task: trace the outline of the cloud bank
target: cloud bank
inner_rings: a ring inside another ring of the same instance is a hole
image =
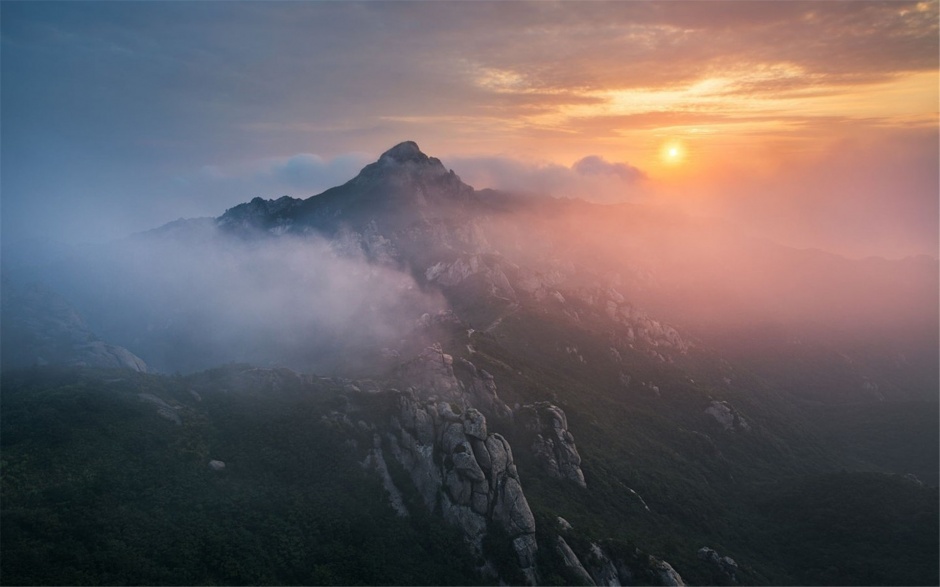
[[[309,372],[328,374],[341,367],[375,369],[381,347],[395,347],[425,312],[433,313],[446,307],[440,295],[421,291],[410,275],[388,268],[369,264],[365,259],[334,253],[328,241],[318,237],[297,238],[287,237],[246,241],[219,233],[210,221],[180,222],[153,232],[135,236],[107,246],[92,247],[69,256],[64,263],[47,268],[41,276],[55,289],[66,293],[101,338],[130,349],[158,371],[194,371],[227,362],[247,362],[261,366],[282,365]]]
[[[488,188],[514,192],[568,198],[577,198],[597,202],[620,202],[643,198],[646,175],[639,169],[626,163],[610,162],[597,155],[590,155],[577,161],[569,167],[549,162],[531,162],[505,157],[449,157],[445,163],[453,168],[463,181],[479,189]]]

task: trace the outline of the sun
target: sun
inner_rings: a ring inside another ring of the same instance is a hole
[[[682,162],[685,158],[685,149],[683,144],[677,140],[670,140],[661,147],[660,156],[662,162],[668,165],[676,165]]]

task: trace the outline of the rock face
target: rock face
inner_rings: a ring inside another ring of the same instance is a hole
[[[547,402],[539,402],[525,405],[518,411],[518,421],[533,437],[531,448],[538,461],[547,473],[556,478],[568,480],[582,487],[587,487],[581,467],[581,458],[576,447],[574,438],[568,429],[567,419],[563,409]]]
[[[727,401],[712,401],[709,406],[705,409],[705,413],[714,418],[723,429],[727,431],[750,431],[750,426]]]
[[[443,352],[440,345],[436,344],[426,348],[421,354],[411,361],[401,366],[398,373],[399,378],[409,386],[422,391],[426,397],[456,402],[460,404],[466,403],[466,399],[461,392],[460,385],[454,375],[453,364],[453,357]]]
[[[568,579],[579,584],[605,586],[613,587],[623,585],[646,584],[672,586],[676,587],[684,585],[683,579],[667,562],[636,549],[631,552],[622,552],[616,556],[611,554],[610,546],[592,542],[579,557],[563,538],[558,536],[556,542],[556,551],[567,570]]]
[[[622,583],[617,568],[607,554],[603,551],[599,545],[591,542],[590,551],[586,558],[588,561],[588,568],[595,585],[602,585],[612,587],[619,587]]]
[[[682,578],[673,568],[669,563],[651,555],[649,557],[649,565],[659,580],[661,585],[668,587],[684,587],[685,584]]]
[[[505,299],[516,300],[516,293],[505,273],[502,266],[505,262],[493,255],[477,255],[465,255],[451,263],[440,261],[429,267],[425,272],[425,278],[430,282],[435,282],[446,287],[455,286],[474,276],[480,276],[486,285],[486,289],[490,295]]]
[[[439,512],[446,521],[460,529],[477,555],[482,557],[484,539],[492,527],[498,527],[510,537],[518,567],[528,583],[537,584],[535,522],[522,488],[509,443],[502,435],[488,431],[486,415],[476,406],[500,418],[512,413],[498,397],[493,377],[463,359],[457,365],[462,381],[454,375],[455,360],[435,344],[399,368],[395,380],[405,391],[392,390],[392,408],[385,443],[375,442],[366,463],[382,473],[384,463],[383,446],[387,446],[392,458],[403,466],[428,509]],[[386,485],[394,505],[396,490]]]
[[[489,415],[504,419],[512,417],[512,412],[509,408],[498,396],[494,378],[491,374],[482,369],[477,369],[471,362],[464,359],[458,359],[455,365],[456,372],[472,404]]]
[[[566,542],[563,537],[558,536],[556,540],[556,550],[566,568],[579,584],[586,585],[597,585],[592,577],[584,567],[579,559]]]
[[[536,560],[535,521],[523,492],[509,443],[500,434],[488,433],[484,415],[473,408],[462,409],[442,400],[421,398],[411,389],[398,394],[397,409],[388,438],[392,454],[406,469],[428,508],[433,511],[439,508],[445,520],[461,529],[476,553],[480,556],[489,524],[496,524],[511,537],[519,568],[530,583],[537,583]]]
[[[735,560],[727,556],[720,556],[718,552],[708,547],[703,547],[698,550],[697,554],[700,559],[707,561],[712,564],[715,569],[723,578],[725,583],[737,583],[737,578],[738,566]]]
[[[628,302],[622,294],[612,287],[595,286],[581,289],[578,293],[578,298],[585,303],[603,312],[607,319],[625,329],[625,344],[641,343],[646,346],[650,355],[662,358],[670,353],[684,354],[691,348],[691,344],[681,336],[675,328],[654,319]]]

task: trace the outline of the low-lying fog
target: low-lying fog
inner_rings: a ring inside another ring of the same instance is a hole
[[[181,221],[109,244],[50,251],[37,247],[5,251],[4,273],[21,281],[42,280],[73,303],[96,334],[141,356],[153,370],[188,372],[235,360],[325,373],[342,364],[368,363],[370,356],[410,335],[421,315],[447,308],[445,298],[433,287],[417,283],[408,270],[370,264],[363,256],[338,255],[322,237],[281,235],[244,239],[222,233],[211,219]],[[738,333],[775,332],[774,336],[807,337],[843,344],[883,344],[931,359],[937,352],[938,262],[930,258],[852,260],[815,250],[797,250],[741,234],[730,224],[636,204],[590,204],[582,201],[524,197],[526,203],[476,219],[490,249],[512,263],[538,271],[570,266],[565,288],[614,283],[628,300],[657,318],[706,341],[732,342]]]
[[[78,249],[59,257],[31,277],[40,277],[71,301],[84,317],[93,331],[108,342],[124,346],[143,357],[152,370],[186,372],[233,361],[310,368],[345,362],[355,364],[362,349],[392,346],[412,329],[423,312],[435,312],[445,306],[441,296],[420,290],[410,275],[392,269],[371,265],[361,258],[335,255],[326,241],[315,236],[274,238],[248,241],[220,233],[211,221],[197,220],[176,223],[166,229],[144,233],[110,244]]]

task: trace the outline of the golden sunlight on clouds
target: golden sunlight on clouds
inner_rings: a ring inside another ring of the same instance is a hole
[[[571,136],[581,134],[592,137],[598,147],[604,146],[649,171],[653,177],[675,180],[700,173],[709,173],[709,167],[734,158],[739,164],[759,153],[768,154],[758,143],[788,152],[813,152],[819,148],[818,138],[840,125],[848,133],[857,125],[887,127],[923,127],[937,124],[940,78],[937,71],[902,72],[873,81],[860,81],[806,71],[793,63],[741,65],[712,73],[688,84],[656,87],[573,90],[554,103],[544,103],[534,111],[520,113],[516,120],[531,129]],[[530,93],[531,87],[520,73],[500,72],[481,81],[492,88],[495,84],[504,93]],[[705,155],[687,162],[690,151]],[[747,142],[749,147],[741,149],[728,146]],[[585,98],[579,102],[564,99],[573,96]],[[622,150],[615,145],[630,143]]]
[[[526,92],[525,76],[510,70],[490,68],[483,68],[478,73],[476,77],[476,81],[479,86],[498,92]]]
[[[841,87],[829,95],[810,95],[800,101],[794,100],[789,105],[797,112],[810,115],[839,115],[853,117],[878,117],[903,122],[935,125],[938,112],[938,101],[940,101],[940,71],[927,71],[899,75],[885,83],[861,84]]]
[[[574,119],[601,116],[624,116],[662,112],[717,113],[735,116],[752,115],[781,119],[783,113],[790,115],[890,118],[900,116],[933,116],[937,113],[938,84],[940,77],[936,71],[900,74],[885,81],[855,84],[833,83],[822,76],[804,75],[798,67],[785,65],[763,65],[746,75],[731,71],[711,76],[682,87],[616,89],[586,92],[586,96],[597,99],[596,103],[562,105],[554,112],[539,115],[537,121],[563,123]]]

